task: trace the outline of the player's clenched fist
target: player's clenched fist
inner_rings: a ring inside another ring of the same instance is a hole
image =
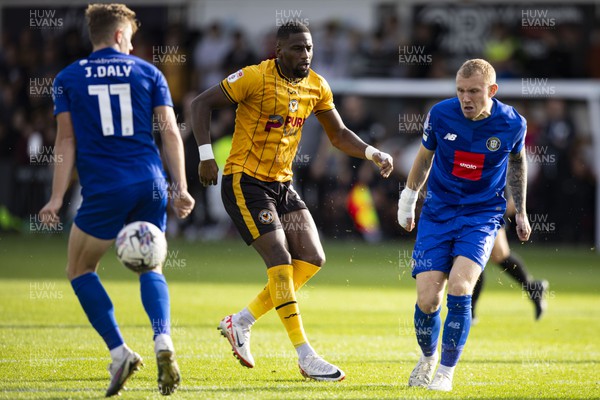
[[[387,178],[393,170],[393,161],[392,157],[388,154],[384,152],[379,151],[379,152],[374,153],[372,157],[372,161],[380,168],[380,172],[382,177]]]
[[[41,210],[39,213],[39,216],[42,223],[51,225],[59,223],[60,221],[58,214],[62,206],[62,198],[52,198]]]
[[[416,204],[418,197],[418,192],[408,188],[405,188],[402,192],[399,199],[398,204],[398,221],[399,225],[409,232],[413,230],[415,225],[415,212]]]
[[[218,166],[213,158],[207,160],[201,161],[198,167],[199,180],[204,187],[211,185],[216,185],[218,180]]]
[[[192,211],[195,204],[195,200],[187,191],[183,191],[178,193],[173,196],[173,202],[172,206],[176,213],[178,218],[182,219],[187,217]]]
[[[518,213],[515,215],[517,235],[521,241],[528,241],[531,233],[531,227],[527,215],[524,211],[523,213]]]

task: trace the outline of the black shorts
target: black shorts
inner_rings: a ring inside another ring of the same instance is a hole
[[[306,205],[294,189],[290,182],[266,182],[251,177],[243,173],[237,173],[229,175],[224,175],[222,179],[221,193],[224,206],[227,212],[233,221],[245,242],[249,245],[263,234],[282,228],[280,216],[298,210],[307,209]]]

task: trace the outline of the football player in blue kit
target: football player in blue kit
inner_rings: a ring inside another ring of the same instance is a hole
[[[194,200],[187,191],[182,140],[178,130],[169,89],[163,75],[155,66],[129,54],[132,49],[131,39],[138,26],[135,13],[122,4],[94,4],[87,7],[86,16],[93,52],[86,58],[69,65],[58,74],[54,82],[54,112],[57,122],[55,153],[62,162],[55,166],[51,198],[40,212],[40,218],[46,223],[57,223],[59,211],[75,165],[81,182],[83,202],[77,213],[70,234],[68,248],[67,274],[76,295],[91,324],[106,343],[112,359],[109,369],[111,380],[105,396],[117,395],[125,382],[142,362],[141,357],[126,345],[115,319],[113,305],[96,272],[100,258],[105,253],[124,224],[138,220],[151,222],[165,232],[168,196],[178,217],[185,218],[193,210]],[[171,394],[178,386],[180,377],[170,333],[170,303],[167,283],[159,266],[153,270],[140,274],[141,299],[152,325],[158,369],[158,387],[162,394]],[[159,153],[153,137],[153,115],[162,122],[159,127],[172,190],[167,192],[168,186]]]
[[[481,59],[471,59],[462,64],[456,75],[456,97],[442,101],[433,106],[426,120],[422,142],[399,200],[398,219],[400,225],[409,232],[415,227],[415,206],[419,191],[428,178],[428,195],[422,209],[413,256],[413,276],[416,280],[417,296],[414,318],[415,332],[422,354],[409,379],[409,386],[426,387],[433,390],[451,391],[453,374],[468,336],[471,323],[471,297],[475,284],[490,256],[498,229],[502,226],[506,203],[504,192],[507,183],[512,194],[516,210],[516,230],[520,240],[527,241],[531,231],[526,211],[526,184],[527,170],[525,149],[526,121],[515,109],[493,98],[498,89],[494,68],[486,61]],[[448,288],[447,303],[448,311],[443,329],[440,367],[434,373],[439,358],[437,347],[442,323],[440,315],[442,297],[447,283]]]

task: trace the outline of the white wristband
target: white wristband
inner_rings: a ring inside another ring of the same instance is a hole
[[[372,160],[372,158],[374,153],[379,152],[379,150],[378,150],[372,146],[369,145],[365,150],[365,158],[368,160]]]
[[[198,147],[199,153],[200,161],[206,161],[204,160],[214,159],[214,155],[210,144],[205,144]]]

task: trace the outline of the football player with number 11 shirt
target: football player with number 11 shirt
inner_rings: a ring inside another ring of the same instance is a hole
[[[97,274],[98,263],[124,225],[136,221],[147,221],[157,226],[164,232],[166,225],[167,183],[158,149],[153,138],[153,116],[164,123],[159,124],[166,162],[172,182],[172,204],[178,217],[183,218],[193,210],[194,200],[187,191],[182,140],[178,129],[168,86],[163,74],[153,65],[129,54],[132,49],[131,38],[139,26],[134,12],[122,4],[94,4],[87,6],[86,15],[93,52],[87,57],[68,66],[59,73],[54,82],[54,112],[57,122],[55,153],[63,159],[55,166],[51,199],[40,212],[41,221],[56,223],[75,164],[82,188],[83,203],[77,212],[68,243],[67,274],[76,295],[91,324],[106,343],[112,359],[109,369],[111,380],[105,396],[118,395],[126,381],[142,362],[141,357],[127,346],[115,319],[113,305]],[[167,283],[160,265],[139,275],[141,299],[151,324],[158,369],[158,390],[165,395],[171,394],[178,386],[180,377],[170,333],[170,303]]]

